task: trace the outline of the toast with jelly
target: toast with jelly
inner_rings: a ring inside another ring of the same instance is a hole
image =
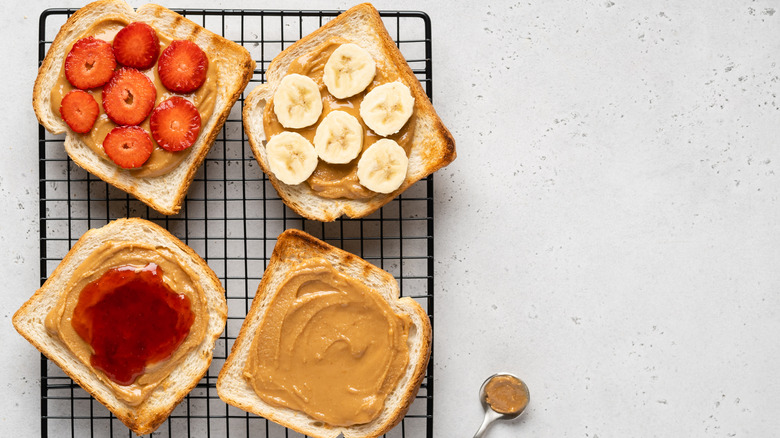
[[[163,423],[175,407],[197,384],[210,366],[216,340],[224,329],[227,317],[227,307],[223,289],[217,276],[194,251],[160,226],[142,219],[118,219],[100,228],[87,231],[76,243],[42,286],[13,316],[13,324],[17,331],[133,431],[138,435],[150,433]]]

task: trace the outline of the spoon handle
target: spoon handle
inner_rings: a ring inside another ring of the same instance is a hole
[[[480,438],[484,437],[486,432],[488,428],[498,417],[495,412],[491,409],[487,409],[482,423],[480,427],[476,433],[475,432],[474,438]]]

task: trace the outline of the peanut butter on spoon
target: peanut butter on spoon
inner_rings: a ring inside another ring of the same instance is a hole
[[[530,401],[530,394],[528,388],[524,382],[512,374],[504,373],[500,373],[492,375],[485,381],[480,389],[480,399],[485,411],[485,417],[479,429],[474,436],[474,438],[480,438],[484,436],[489,426],[496,420],[510,420],[519,416],[525,409]]]

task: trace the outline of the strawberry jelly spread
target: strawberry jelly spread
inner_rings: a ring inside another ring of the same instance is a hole
[[[190,308],[190,299],[185,295],[180,295],[171,290],[162,280],[162,270],[153,262],[139,270],[130,264],[111,269],[83,289],[73,313],[72,325],[77,334],[93,348],[90,364],[104,373],[112,380],[121,385],[131,385],[149,364],[167,360],[188,334],[194,318]]]
[[[277,290],[269,292],[267,309],[254,338],[244,370],[244,376],[260,398],[270,404],[300,411],[331,426],[345,426],[368,423],[380,414],[387,398],[405,372],[409,362],[408,339],[411,321],[407,315],[397,315],[380,294],[360,281],[339,272],[325,259],[317,258],[302,262],[286,277]]]
[[[385,137],[379,136],[368,128],[360,117],[359,109],[365,95],[377,86],[387,83],[401,80],[398,71],[376,60],[376,74],[373,80],[364,91],[345,99],[338,99],[329,93],[323,80],[324,66],[332,54],[339,46],[351,42],[343,38],[336,37],[324,42],[308,53],[301,56],[291,63],[286,74],[300,74],[310,77],[319,87],[323,102],[323,110],[317,122],[309,127],[298,129],[287,129],[282,126],[273,110],[273,98],[265,106],[263,117],[266,140],[285,130],[297,132],[312,143],[318,125],[330,111],[339,110],[344,111],[355,117],[363,127],[363,151],[381,138],[388,138],[396,141],[409,155],[416,124],[416,117],[412,116],[398,133]],[[306,182],[320,196],[327,198],[368,199],[378,194],[360,185],[357,175],[357,165],[360,155],[347,164],[331,164],[319,159],[316,169]]]
[[[186,94],[173,93],[163,86],[158,74],[157,61],[151,68],[141,71],[151,79],[157,91],[157,95],[154,106],[173,96],[181,96],[193,102],[200,114],[203,125],[200,132],[206,131],[208,121],[214,109],[217,97],[218,76],[215,62],[209,62],[206,80],[204,84],[194,92]],[[129,170],[132,175],[138,177],[153,177],[163,175],[173,170],[189,155],[191,148],[178,152],[168,152],[155,143],[153,152],[148,161],[140,168]],[[103,87],[86,90],[93,96],[100,106],[101,112],[91,131],[85,134],[75,134],[97,154],[106,160],[111,161],[103,150],[102,144],[105,137],[117,124],[110,120],[103,109],[101,92]],[[121,29],[129,24],[123,17],[105,19],[96,22],[74,41],[90,36],[112,43],[114,37]],[[58,115],[61,102],[64,96],[74,88],[68,81],[64,73],[64,57],[63,65],[56,83],[52,88],[50,103],[53,114]],[[156,30],[160,43],[160,52],[170,45],[172,38]],[[150,124],[148,116],[140,125],[146,132],[150,133]],[[72,43],[64,53],[70,53]]]
[[[195,273],[178,261],[175,255],[166,249],[148,245],[123,242],[107,242],[92,252],[75,270],[62,295],[45,320],[46,328],[51,335],[60,338],[67,347],[106,384],[113,389],[116,396],[130,405],[137,405],[143,402],[155,388],[161,384],[190,351],[202,343],[208,323],[204,292]]]

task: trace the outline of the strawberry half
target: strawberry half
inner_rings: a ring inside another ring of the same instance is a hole
[[[154,110],[150,118],[150,126],[152,137],[165,150],[172,152],[184,150],[190,147],[195,143],[201,128],[201,117],[196,107],[190,101],[178,96],[174,96],[160,103]]]
[[[116,61],[110,44],[90,36],[79,40],[73,45],[65,60],[65,76],[74,87],[81,89],[89,89],[101,86],[110,80],[116,67]]]
[[[81,133],[88,133],[92,128],[99,115],[99,106],[91,94],[81,90],[73,90],[65,95],[61,102],[60,114],[63,119],[74,132]]]
[[[154,106],[157,91],[151,80],[140,71],[132,68],[122,67],[113,75],[102,91],[103,108],[110,119],[120,125],[138,125],[148,116]]]
[[[148,134],[144,129],[137,126],[121,126],[115,128],[108,133],[103,142],[103,147],[105,152],[111,160],[121,167],[127,169],[137,168],[141,166],[148,160],[152,153],[154,146]]]
[[[159,39],[154,29],[146,23],[140,22],[132,22],[117,33],[113,41],[113,49],[115,57],[118,63],[125,66],[140,69],[146,69],[152,67],[156,61],[159,54]]]
[[[196,90],[205,82],[208,66],[208,58],[201,48],[193,42],[186,40],[175,40],[161,53],[158,64],[158,70],[161,82],[167,89],[179,93],[189,93]]]

